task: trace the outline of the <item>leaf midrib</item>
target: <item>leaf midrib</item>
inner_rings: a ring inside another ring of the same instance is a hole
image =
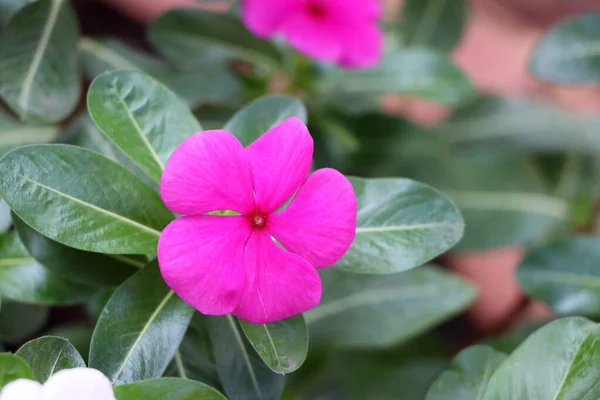
[[[430,229],[438,227],[445,227],[462,226],[464,223],[452,222],[439,222],[437,223],[428,223],[420,224],[404,225],[373,227],[357,227],[356,232],[358,234],[362,233],[381,232],[406,231],[411,230],[421,230]]]

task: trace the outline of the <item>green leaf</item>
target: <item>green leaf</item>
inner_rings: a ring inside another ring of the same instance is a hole
[[[539,78],[551,82],[561,84],[580,84],[591,83],[600,81],[600,13],[590,13],[574,17],[548,30],[535,48],[530,58],[530,71]]]
[[[167,12],[151,23],[148,33],[148,39],[152,45],[168,59],[185,70],[190,70],[206,64],[212,64],[216,61],[234,58],[245,60],[253,63],[276,66],[282,62],[282,57],[277,48],[268,42],[258,38],[248,31],[240,20],[234,16],[193,9],[175,9]]]
[[[155,191],[122,167],[97,153],[82,148],[65,145],[40,145],[25,147],[11,151],[0,160],[0,170],[4,178],[0,183],[0,194],[23,221],[42,234],[60,243],[83,250],[115,254],[142,254],[155,253],[160,232],[173,218]]]
[[[560,315],[587,315],[596,316],[600,315],[600,272],[598,268],[598,261],[600,257],[600,237],[594,236],[575,236],[558,239],[529,250],[517,268],[517,278],[524,291],[532,297],[549,305],[553,311]]]
[[[281,374],[285,374],[293,372],[301,366],[306,358],[308,350],[308,332],[306,324],[301,314],[290,318],[269,324],[252,324],[243,320],[239,320],[240,325],[246,337],[258,354],[269,368],[275,372]]]
[[[182,340],[193,314],[193,309],[186,304],[167,287],[161,276],[157,262],[152,262],[134,275],[116,290],[104,308],[99,318],[92,338],[89,361],[89,367],[99,369],[116,385],[134,382],[141,380],[161,377],[174,355]]]
[[[48,307],[30,304],[26,304],[10,301],[3,299],[0,311],[0,341],[7,343],[21,343],[43,327],[48,319],[49,311]]]
[[[0,390],[7,384],[18,379],[33,379],[33,374],[30,368],[24,360],[18,356],[6,353],[0,353]]]
[[[11,212],[10,208],[4,200],[0,198],[0,235],[10,230],[12,225]]]
[[[30,0],[0,0],[0,28],[3,28],[10,19],[15,13],[26,5],[32,1]]]
[[[89,286],[69,281],[56,275],[35,261],[27,252],[17,236],[15,231],[0,236],[0,294],[5,297],[19,302],[52,305],[63,305],[81,302],[94,293],[94,288]]]
[[[141,399],[148,400],[227,400],[221,393],[209,386],[203,383],[179,378],[161,378],[132,383],[115,387],[115,393],[118,400],[137,400]]]
[[[570,317],[551,322],[533,334],[499,366],[490,380],[482,400],[499,400],[564,399],[592,400],[600,398],[600,328],[596,323],[580,317]]]
[[[88,109],[96,125],[127,155],[145,172],[159,183],[164,166],[172,153],[187,137],[202,130],[200,125],[186,105],[171,91],[149,76],[139,72],[118,70],[103,74],[94,80],[88,92]]]
[[[91,338],[93,333],[93,328],[86,323],[76,322],[74,323],[62,324],[54,327],[45,333],[48,335],[63,338],[69,341],[81,356],[85,363],[86,362],[89,354]]]
[[[81,80],[79,72],[77,52],[73,51],[76,45],[78,30],[76,18],[68,3],[63,0],[40,0],[27,5],[21,9],[12,17],[0,35],[0,95],[11,109],[24,121],[40,123],[58,122],[69,115],[75,107],[79,99]]]
[[[36,380],[43,383],[53,374],[61,370],[84,367],[86,366],[81,356],[75,348],[66,339],[50,336],[45,336],[25,343],[15,354],[23,358],[32,368],[33,373]]]
[[[411,95],[438,103],[456,106],[472,98],[475,94],[475,90],[466,75],[451,62],[445,54],[426,48],[408,48],[387,54],[378,66],[374,68],[356,71],[349,71],[338,69],[333,69],[322,77],[318,84],[320,102],[330,103],[334,107],[353,113],[379,110],[379,102],[381,95],[389,93],[397,93],[405,95]]]
[[[356,237],[349,250],[335,266],[348,272],[378,274],[396,273],[419,266],[448,250],[458,242],[463,235],[464,225],[462,217],[456,206],[443,195],[429,186],[407,179],[367,179],[350,177],[358,200],[358,213]]]
[[[271,371],[264,363],[244,338],[241,330],[232,316],[228,315],[224,317],[207,317],[208,327],[220,379],[227,397],[231,400],[272,400],[279,399],[283,390],[284,377]]]
[[[472,302],[475,296],[475,290],[460,279],[442,270],[428,266],[397,274],[383,276],[350,274],[329,269],[321,272],[323,284],[323,295],[320,305],[304,314],[311,337],[311,343],[322,345],[352,347],[376,347],[389,346],[410,339],[461,312]]]
[[[305,123],[307,122],[307,111],[302,101],[294,97],[283,95],[268,95],[259,98],[247,105],[233,116],[224,126],[224,130],[233,133],[241,141],[244,146],[248,146],[266,132],[286,119],[293,116],[297,117]]]
[[[401,20],[398,26],[403,44],[409,46],[429,46],[440,50],[447,51],[451,50],[459,41],[462,35],[467,16],[467,3],[463,0],[407,0],[404,4],[401,15]]]
[[[18,216],[13,215],[13,223],[21,241],[31,256],[46,268],[60,276],[76,282],[87,284],[93,286],[108,286],[120,284],[145,264],[132,257],[121,255],[108,255],[83,251],[68,247],[45,237],[28,226]]]
[[[462,351],[454,358],[450,369],[441,374],[433,384],[427,393],[425,400],[479,400],[484,393],[491,376],[498,366],[506,359],[506,355],[495,350],[489,346],[477,345],[468,348]]]
[[[0,156],[12,149],[21,146],[29,144],[37,144],[55,141],[58,137],[60,130],[59,126],[48,125],[40,126],[25,124],[16,120],[7,114],[0,110]]]

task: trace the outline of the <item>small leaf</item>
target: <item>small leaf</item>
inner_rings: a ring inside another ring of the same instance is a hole
[[[29,144],[36,144],[50,142],[54,141],[58,138],[60,130],[59,126],[48,125],[42,126],[26,124],[15,120],[10,116],[0,110],[0,156],[12,149],[21,146]]]
[[[117,289],[106,304],[99,318],[92,338],[89,361],[89,367],[99,369],[116,385],[148,379],[157,378],[162,376],[180,344],[188,327],[193,314],[193,309],[185,303],[168,288],[162,279],[157,262],[152,262],[130,278]]]
[[[491,376],[498,366],[506,359],[506,355],[495,350],[488,346],[477,345],[468,348],[462,351],[454,358],[450,369],[442,373],[431,386],[426,396],[425,400],[479,400],[484,393]]]
[[[349,251],[335,266],[348,272],[378,274],[396,273],[419,266],[448,250],[458,242],[462,236],[464,228],[462,216],[454,204],[443,195],[429,186],[407,179],[367,179],[350,177],[358,200],[358,213],[356,237]]]
[[[223,395],[213,388],[203,383],[195,381],[177,378],[160,378],[131,383],[115,387],[115,393],[118,400],[137,400],[141,399],[148,400],[227,400]]]
[[[287,319],[268,324],[252,324],[243,320],[239,320],[240,325],[246,337],[258,354],[269,368],[275,372],[281,374],[291,373],[300,367],[306,358],[308,350],[308,331],[302,314]]]
[[[88,93],[88,109],[96,125],[127,155],[146,173],[158,183],[165,165],[174,150],[188,137],[202,129],[189,109],[173,92],[150,77],[139,72],[118,70],[103,74],[93,81]]]
[[[48,335],[63,338],[69,341],[78,352],[86,364],[89,353],[91,339],[93,332],[93,328],[86,323],[76,322],[72,323],[62,324],[54,327],[45,333]]]
[[[375,347],[390,346],[408,340],[459,313],[471,303],[475,295],[474,289],[456,277],[442,270],[428,266],[396,274],[383,276],[351,274],[330,269],[320,272],[323,283],[323,295],[320,305],[303,314],[308,325],[312,343],[325,346],[356,347]]]
[[[232,316],[223,317],[206,317],[219,375],[226,395],[231,400],[272,400],[279,399],[283,390],[284,377],[271,371],[264,363],[248,343],[244,340],[243,333]]]
[[[63,119],[73,111],[79,99],[81,81],[79,71],[77,54],[74,50],[78,33],[76,18],[68,3],[63,0],[40,0],[31,3],[19,10],[10,20],[0,35],[0,95],[11,109],[24,121],[39,123],[57,122]]]
[[[33,373],[36,380],[43,383],[52,375],[60,370],[84,367],[86,366],[81,356],[68,340],[62,338],[50,336],[45,336],[25,343],[15,354],[24,359],[32,368]]]
[[[156,192],[127,170],[97,153],[82,148],[65,145],[39,145],[16,149],[5,155],[0,161],[0,171],[4,177],[0,183],[0,194],[23,221],[40,233],[62,244],[83,250],[115,254],[155,254],[159,233],[173,218]]]
[[[0,341],[7,343],[21,343],[43,327],[48,319],[49,311],[48,307],[30,304],[26,304],[10,301],[3,299],[0,311]],[[2,258],[0,258],[0,263],[2,262]]]
[[[18,379],[33,379],[33,374],[30,368],[22,358],[18,356],[6,353],[0,353],[0,390],[6,385],[11,382]]]
[[[297,117],[305,123],[307,122],[307,111],[301,100],[293,97],[282,95],[267,95],[255,100],[236,113],[224,126],[224,130],[234,134],[241,141],[244,146],[247,146],[257,139],[263,134],[286,119],[293,116]]]
[[[530,68],[534,75],[541,79],[558,84],[579,84],[592,83],[600,81],[600,53],[599,49],[600,41],[600,13],[590,13],[574,17],[554,27],[547,31],[532,53],[530,61]]]

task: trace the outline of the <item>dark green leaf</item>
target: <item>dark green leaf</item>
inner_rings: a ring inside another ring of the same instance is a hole
[[[12,381],[19,379],[33,379],[33,374],[30,368],[25,361],[18,356],[6,353],[0,353],[0,389]]]
[[[300,367],[306,358],[308,350],[308,333],[305,321],[302,315],[298,315],[291,318],[268,324],[252,324],[242,320],[239,320],[240,325],[246,337],[263,361],[275,372],[281,374],[286,374],[294,371]]]
[[[16,149],[5,155],[0,161],[0,170],[4,178],[0,183],[0,194],[23,221],[44,235],[60,243],[83,250],[116,254],[141,254],[154,253],[160,232],[172,218],[172,214],[167,210],[157,193],[124,168],[97,153],[81,148],[65,145],[38,145]]]
[[[47,321],[49,312],[48,307],[30,304],[26,304],[3,300],[0,312],[0,340],[4,342],[13,343],[22,342],[30,337],[36,332],[40,330]]]
[[[50,142],[56,140],[60,131],[60,127],[51,125],[40,126],[25,124],[14,119],[10,116],[0,110],[0,156],[12,149],[21,146],[29,144],[36,144]]]
[[[232,316],[223,317],[207,317],[208,327],[218,371],[225,393],[230,400],[272,400],[279,399],[283,389],[284,377],[271,371],[264,363],[244,338],[241,330]]]
[[[24,359],[32,368],[33,373],[36,380],[43,383],[53,374],[61,370],[74,368],[85,367],[85,364],[81,356],[75,348],[66,339],[50,336],[45,336],[26,343],[15,353]]]
[[[179,378],[163,378],[159,379],[154,379],[122,385],[115,388],[115,393],[118,400],[138,400],[142,399],[147,400],[227,400],[223,395],[211,387],[203,383]]]
[[[301,100],[293,97],[282,95],[268,95],[263,97],[256,99],[234,115],[227,123],[224,127],[225,130],[232,133],[246,146],[250,144],[263,134],[286,119],[293,116],[297,117],[305,123],[307,122],[307,111]]]
[[[496,351],[490,347],[479,345],[467,348],[458,354],[454,359],[450,369],[444,372],[433,384],[427,393],[426,400],[478,400],[482,397],[491,376],[496,369],[505,359],[506,355]]]
[[[78,33],[76,18],[68,3],[63,0],[39,0],[27,5],[12,16],[7,25],[0,35],[0,95],[11,109],[23,120],[32,122],[43,123],[60,121],[72,112],[79,99],[81,81],[79,71],[77,54],[74,50]]]
[[[399,272],[419,266],[446,251],[456,244],[463,235],[464,223],[461,215],[456,206],[443,195],[429,186],[407,179],[366,179],[350,177],[358,200],[358,215],[356,237],[350,249],[336,266],[349,272],[382,274]]]
[[[116,290],[104,308],[97,323],[92,340],[89,361],[89,367],[99,369],[115,384],[121,384],[161,377],[174,355],[182,340],[193,314],[193,309],[186,304],[169,289],[162,279],[157,262],[152,262],[134,275]]]
[[[71,324],[66,324],[55,326],[47,332],[47,335],[59,337],[66,339],[72,344],[86,363],[89,354],[91,338],[93,333],[92,327],[83,323],[69,323]]]
[[[95,79],[88,92],[88,109],[93,120],[102,131],[149,176],[159,183],[165,165],[172,152],[189,136],[202,130],[200,125],[186,105],[178,99],[174,93],[151,77],[139,72],[118,70],[103,74]]]
[[[19,10],[29,3],[30,3],[30,0],[0,0],[0,28],[3,28],[12,16]]]
[[[311,343],[336,346],[357,347],[372,347],[389,346],[409,339],[427,330],[461,312],[471,303],[475,296],[475,290],[456,277],[442,270],[429,266],[423,267],[398,274],[384,276],[351,274],[330,269],[321,272],[323,283],[323,295],[320,305],[304,314],[311,337]]]
[[[600,81],[600,13],[589,13],[572,18],[554,27],[548,31],[537,45],[532,54],[530,62],[530,69],[538,78],[560,84],[580,84],[591,83]]]

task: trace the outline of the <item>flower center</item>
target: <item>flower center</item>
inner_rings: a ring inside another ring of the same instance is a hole
[[[267,215],[264,214],[257,210],[249,217],[249,218],[252,228],[263,228],[266,226],[267,220]]]
[[[324,4],[323,0],[309,0],[307,4],[307,11],[310,16],[314,18],[320,19],[325,17],[327,13],[327,10]]]

